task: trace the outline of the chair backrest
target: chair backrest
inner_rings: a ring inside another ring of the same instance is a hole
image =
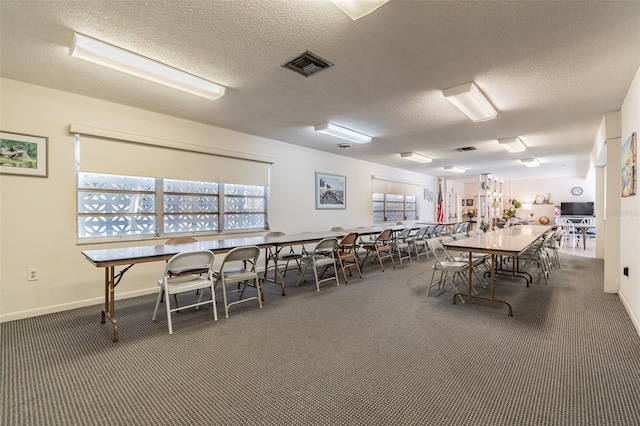
[[[390,239],[392,232],[392,230],[388,229],[384,230],[376,237],[376,242],[385,243]]]
[[[429,225],[431,226],[427,226],[427,230],[426,235],[428,237],[432,237],[434,236],[434,232],[436,228],[436,226],[434,225]]]
[[[438,236],[442,233],[444,229],[444,225],[437,225],[434,230],[433,233],[434,236]]]
[[[358,233],[350,233],[343,237],[339,244],[341,248],[351,248],[355,246],[357,244],[359,235]]]
[[[260,248],[256,246],[244,246],[242,247],[237,247],[228,252],[225,257],[221,269],[225,269],[225,264],[232,262],[243,261],[249,261],[252,265],[251,271],[254,270],[258,258],[260,254]]]
[[[431,238],[427,240],[427,241],[430,251],[431,251],[435,258],[436,263],[440,264],[440,258],[438,254],[440,252],[444,253],[444,248],[440,241],[436,238]]]
[[[405,228],[407,229],[404,229],[399,233],[397,238],[399,242],[400,241],[405,242],[406,240],[409,236],[411,232],[411,229],[409,228]]]
[[[581,224],[594,225],[595,225],[595,218],[584,218],[581,220]]]
[[[477,235],[483,234],[485,233],[482,229],[479,229],[475,230],[475,231]]]
[[[450,235],[446,235],[441,238],[441,242],[444,243],[450,242],[455,240],[454,239],[451,235]]]
[[[329,237],[331,238],[325,238],[320,241],[314,249],[314,255],[323,255],[329,252],[333,253],[338,246],[338,242],[337,238]]]
[[[214,252],[207,250],[195,250],[191,251],[185,251],[174,255],[168,260],[165,269],[165,276],[174,275],[178,275],[182,272],[192,270],[202,272],[202,270],[206,269],[210,270],[213,265],[214,259]]]
[[[463,233],[457,233],[453,235],[453,236],[455,240],[460,240],[468,237],[467,236],[467,235]]]
[[[336,226],[331,228],[331,232],[339,232],[344,231],[344,228],[342,227]]]
[[[177,244],[181,244],[197,242],[196,238],[190,237],[175,237],[168,239],[165,243],[165,244],[170,245]]]
[[[420,227],[414,236],[414,239],[418,240],[423,239],[427,235],[428,227]]]

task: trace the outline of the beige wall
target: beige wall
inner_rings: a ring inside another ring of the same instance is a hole
[[[275,158],[275,163],[271,168],[271,197],[269,220],[272,229],[291,233],[327,230],[334,226],[352,227],[372,224],[371,175],[377,175],[420,184],[435,191],[435,181],[432,177],[351,159],[132,108],[2,78],[0,82],[0,129],[7,131],[49,137],[49,178],[42,178],[0,175],[0,322],[98,303],[103,297],[103,271],[92,266],[81,254],[82,250],[141,244],[135,243],[78,245],[76,237],[76,192],[74,154],[74,136],[67,131],[71,123],[81,124],[180,142],[193,143]],[[347,210],[316,211],[314,204],[314,171],[347,175]],[[131,269],[118,287],[118,297],[129,297],[156,291],[156,281],[161,272],[161,264],[140,264]],[[433,204],[420,199],[421,220],[433,220]],[[27,270],[31,267],[39,267],[40,279],[34,282],[27,282]],[[115,153],[107,162],[118,161]],[[163,243],[162,239],[144,244]]]

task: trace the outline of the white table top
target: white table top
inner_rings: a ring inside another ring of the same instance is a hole
[[[527,226],[523,225],[504,228],[499,230],[460,240],[444,243],[444,246],[449,250],[478,252],[511,255],[516,255],[521,253],[526,250],[529,246],[544,234],[551,226]]]

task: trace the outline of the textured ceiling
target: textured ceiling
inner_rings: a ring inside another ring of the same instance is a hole
[[[590,152],[603,114],[619,110],[634,75],[640,65],[640,1],[621,2],[508,2],[390,1],[375,12],[354,22],[329,1],[262,0],[192,1],[0,1],[0,71],[2,77],[58,89],[329,152],[432,175],[449,175],[441,166],[454,165],[469,169],[468,175],[489,172],[505,178],[586,176]],[[212,102],[69,57],[69,47],[74,31],[117,45],[227,86],[226,96]],[[499,112],[495,120],[474,124],[445,99],[440,90],[473,80],[488,96]],[[341,140],[313,132],[313,125],[329,121],[375,137],[372,143],[343,149],[337,147]],[[308,79],[279,66],[307,49],[336,65]],[[509,154],[501,149],[495,139],[520,136],[529,149],[525,153]],[[400,159],[399,152],[417,151],[435,159],[425,166]],[[535,170],[520,165],[519,158],[537,157],[543,164]],[[478,150],[460,153],[456,148],[474,145]]]

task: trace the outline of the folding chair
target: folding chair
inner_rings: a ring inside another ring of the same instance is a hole
[[[363,266],[368,257],[373,255],[372,265],[376,258],[377,258],[381,267],[382,271],[384,271],[383,263],[383,259],[390,258],[394,268],[396,267],[392,254],[391,248],[389,244],[389,240],[391,236],[392,231],[389,229],[383,231],[376,237],[374,241],[365,243],[361,246],[366,250],[366,255],[362,262]]]
[[[257,261],[260,253],[260,248],[256,246],[236,247],[228,252],[225,257],[219,271],[215,273],[216,280],[216,287],[219,283],[222,287],[223,298],[225,309],[225,318],[228,318],[229,312],[229,307],[238,304],[248,302],[253,300],[257,300],[260,308],[262,308],[262,295],[256,268]],[[254,287],[257,291],[257,295],[242,300],[246,286]],[[239,293],[238,301],[228,302],[228,294]],[[236,289],[229,291],[227,289],[227,284],[238,284]]]
[[[348,283],[346,272],[348,268],[351,276],[351,268],[355,267],[360,279],[362,277],[358,254],[358,243],[359,233],[350,233],[341,240],[336,251],[336,257],[341,268],[345,283]]]
[[[305,276],[309,268],[312,268],[314,274],[317,292],[319,292],[321,283],[335,280],[337,287],[339,284],[335,259],[335,252],[338,245],[338,241],[337,238],[323,238],[316,246],[311,254],[301,258],[301,262],[304,268],[296,284],[297,286]],[[333,268],[333,274],[331,277],[323,278],[322,277],[327,270]]]
[[[213,304],[213,315],[214,321],[218,320],[215,298],[213,273],[212,269],[214,258],[213,252],[206,250],[198,250],[179,253],[171,257],[166,264],[164,275],[161,281],[161,288],[158,294],[152,319],[155,322],[158,310],[161,300],[164,294],[167,317],[169,334],[173,333],[171,317],[171,313],[179,310],[193,307],[197,308],[202,305],[209,304]],[[186,306],[171,308],[170,303],[170,296],[186,292],[194,291],[207,288],[211,289],[211,300],[201,301],[202,293],[197,302]]]

